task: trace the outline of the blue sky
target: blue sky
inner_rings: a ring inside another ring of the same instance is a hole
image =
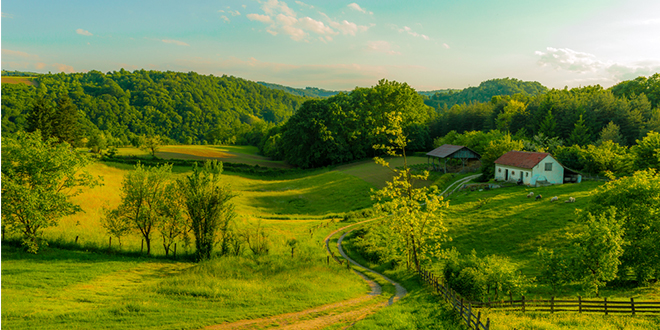
[[[607,0],[560,0],[548,1],[526,0],[347,1],[291,1],[269,0],[205,1],[60,1],[4,0],[1,4],[2,16],[1,33],[2,69],[47,72],[115,71],[121,69],[167,70],[219,75],[226,74],[256,81],[264,81],[296,87],[312,86],[328,89],[344,90],[375,85],[382,78],[404,82],[419,90],[474,87],[484,80],[508,77],[539,82],[549,87],[563,88],[598,84],[608,87],[620,81],[660,72],[660,0],[611,1]]]

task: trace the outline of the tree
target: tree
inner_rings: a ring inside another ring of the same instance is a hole
[[[550,109],[547,113],[547,114],[541,123],[539,128],[537,132],[542,133],[546,136],[551,137],[556,137],[557,135],[556,129],[557,125],[551,110]]]
[[[580,115],[578,120],[575,124],[574,130],[572,131],[570,136],[567,141],[569,145],[576,145],[583,146],[587,144],[591,141],[591,137],[589,133],[588,128],[585,124],[582,115]]]
[[[197,260],[207,260],[211,258],[214,247],[219,240],[222,251],[228,251],[230,225],[235,216],[234,205],[229,201],[236,195],[231,192],[228,186],[219,186],[219,182],[222,171],[222,163],[215,161],[206,161],[203,168],[193,166],[193,173],[178,181],[178,185],[185,211],[192,231],[195,238]]]
[[[84,187],[94,187],[99,181],[83,170],[89,161],[85,155],[75,152],[68,143],[59,143],[54,139],[43,140],[39,133],[18,132],[14,135],[2,134],[2,217],[3,227],[23,235],[23,244],[30,252],[35,253],[46,243],[42,238],[42,229],[57,225],[60,218],[83,211],[79,206],[70,201],[71,197],[79,195]]]
[[[163,247],[165,251],[165,255],[168,256],[172,245],[178,237],[183,236],[185,241],[187,241],[188,224],[180,209],[180,197],[178,193],[178,185],[174,182],[167,184],[163,190],[162,199],[158,210],[161,221],[157,222],[157,227],[163,241]]]
[[[655,132],[651,131],[641,141],[637,139],[637,145],[633,146],[631,149],[635,156],[634,164],[636,169],[641,170],[652,168],[656,170],[660,170],[660,134]]]
[[[626,277],[628,273],[632,273],[640,284],[645,283],[652,279],[660,277],[660,252],[658,248],[658,242],[660,242],[660,177],[654,169],[635,172],[634,175],[611,181],[600,187],[593,193],[593,197],[585,211],[592,215],[596,219],[607,218],[611,217],[616,219],[623,232],[623,252],[621,259],[620,275]],[[616,213],[610,210],[615,207]]]
[[[157,152],[163,144],[163,141],[159,135],[153,135],[155,136],[151,136],[145,137],[143,141],[140,141],[140,149],[147,151],[151,153],[152,157],[155,157],[155,152]]]
[[[494,177],[494,167],[495,169],[494,161],[506,153],[513,150],[522,150],[524,146],[523,141],[513,140],[510,134],[508,134],[503,137],[494,141],[490,141],[483,154],[481,159],[482,167],[481,165],[482,176],[478,179],[483,180],[489,180]]]
[[[595,216],[590,213],[586,213],[583,221],[585,226],[584,231],[574,235],[570,235],[573,241],[574,253],[571,264],[576,278],[582,282],[584,288],[587,293],[593,293],[598,296],[600,287],[604,287],[607,281],[611,281],[617,277],[618,268],[621,263],[620,258],[623,253],[623,233],[621,222],[616,220],[616,207],[608,207],[605,211]]]
[[[619,126],[610,121],[607,126],[602,129],[598,143],[599,145],[607,141],[611,141],[620,145],[624,144],[624,139],[620,132]]]
[[[390,113],[388,116],[389,124],[378,128],[380,134],[387,137],[388,144],[375,145],[374,148],[382,150],[389,156],[398,157],[403,157],[404,161],[403,169],[392,168],[384,159],[378,157],[374,158],[377,163],[390,169],[394,175],[393,179],[381,190],[373,191],[372,199],[378,200],[375,209],[391,214],[387,223],[395,238],[389,248],[404,250],[407,264],[411,264],[419,271],[423,262],[439,256],[441,243],[447,239],[444,233],[448,230],[443,226],[441,209],[448,207],[448,202],[443,201],[436,188],[414,188],[414,180],[426,180],[429,174],[427,170],[422,174],[413,174],[411,170],[407,165],[405,150],[407,140],[401,126],[402,118],[400,113]]]
[[[67,142],[73,146],[80,138],[79,115],[77,108],[72,102],[68,95],[64,94],[57,101],[57,106],[55,109],[52,119],[51,125],[52,131],[52,135],[62,142]]]
[[[130,223],[124,220],[120,215],[117,209],[110,209],[104,208],[103,211],[104,215],[101,219],[101,224],[108,234],[112,237],[112,236],[117,237],[120,249],[122,245],[121,238],[129,234],[133,228]]]
[[[170,178],[172,166],[165,164],[159,167],[154,167],[146,168],[138,163],[134,170],[125,175],[121,188],[122,196],[121,203],[111,216],[117,217],[126,223],[132,228],[140,232],[147,246],[147,255],[151,253],[152,232],[163,222],[172,220],[172,213],[170,209],[176,205],[171,203],[173,191],[167,188],[167,182]]]
[[[52,136],[53,126],[52,128],[54,112],[52,108],[50,107],[48,98],[41,97],[34,101],[34,104],[27,116],[27,132],[33,132],[38,130],[41,132],[42,140],[46,140]]]

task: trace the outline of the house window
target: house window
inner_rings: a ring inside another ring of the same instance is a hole
[[[515,175],[515,171],[512,171],[512,175]]]
[[[501,173],[501,168],[499,168],[498,171],[498,173]]]
[[[529,172],[526,172],[526,177],[529,177]]]
[[[545,163],[545,171],[552,171],[552,165],[554,164],[550,163]]]

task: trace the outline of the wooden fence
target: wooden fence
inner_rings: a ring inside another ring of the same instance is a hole
[[[619,314],[629,314],[633,315],[646,314],[660,314],[660,301],[636,301],[632,298],[621,301],[609,300],[605,297],[601,300],[579,298],[575,300],[557,300],[553,297],[549,299],[539,299],[527,300],[524,295],[518,300],[514,300],[511,295],[508,300],[481,302],[474,302],[463,298],[452,289],[444,285],[439,277],[422,269],[419,274],[424,282],[432,287],[436,293],[440,295],[458,311],[469,327],[476,330],[489,329],[490,323],[488,318],[485,324],[481,323],[481,313],[474,314],[473,309],[482,308],[502,309],[510,311],[533,312],[546,312],[550,313],[561,312],[590,313]]]

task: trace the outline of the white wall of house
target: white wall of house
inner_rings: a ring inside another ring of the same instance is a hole
[[[549,183],[556,184],[562,184],[563,182],[564,170],[560,163],[551,156],[549,155],[531,169],[521,168],[507,165],[495,164],[495,180],[500,181],[517,182],[522,177],[524,184],[530,184],[530,181],[535,174],[544,177]],[[508,180],[505,179],[508,172]]]

